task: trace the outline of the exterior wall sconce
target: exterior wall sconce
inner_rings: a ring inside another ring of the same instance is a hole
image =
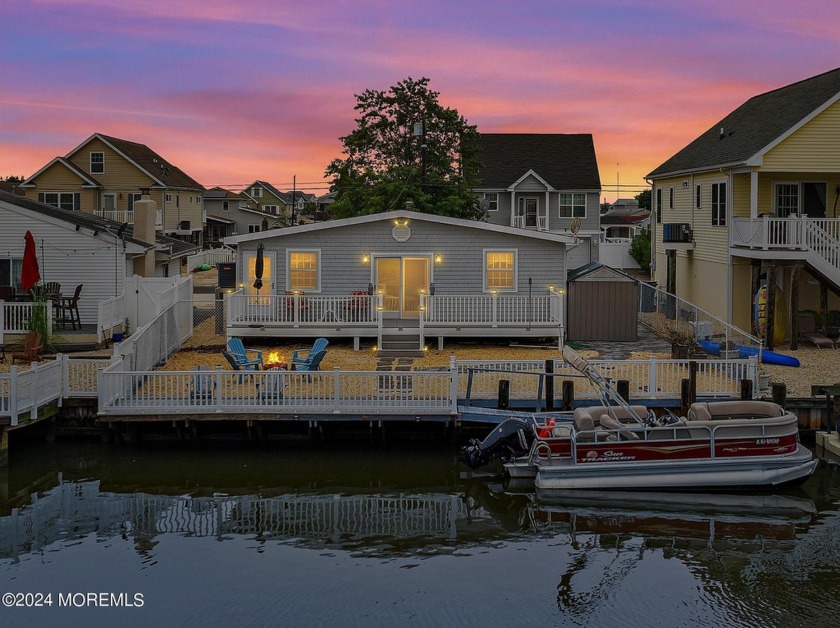
[[[422,287],[419,291],[420,295],[425,294],[425,289],[422,289]]]
[[[434,282],[433,282],[429,284],[429,294],[433,296],[434,295],[435,295],[436,286],[435,286]]]
[[[492,289],[490,292],[493,296],[497,295],[497,291],[496,289]]]
[[[560,289],[556,291],[558,295],[559,294],[561,295],[565,294],[565,290],[564,289]]]
[[[384,291],[383,289],[379,289],[377,292],[378,295],[384,295]]]
[[[440,254],[435,254],[434,259],[435,263],[437,264],[441,264],[442,262],[442,255]]]
[[[363,254],[361,260],[363,264],[368,264],[370,261],[370,256],[367,254]]]

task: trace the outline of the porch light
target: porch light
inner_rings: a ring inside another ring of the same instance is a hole
[[[383,289],[379,289],[377,292],[378,295],[382,295],[384,294],[384,290]]]
[[[564,289],[560,289],[556,291],[558,295],[559,294],[561,295],[565,294],[565,290]]]
[[[361,259],[363,264],[368,264],[370,261],[370,257],[368,254],[364,254]]]
[[[384,307],[382,306],[377,306],[377,311],[383,311],[384,309]]]
[[[497,290],[495,289],[490,290],[491,294],[495,296],[497,294]]]
[[[436,264],[441,264],[442,262],[442,255],[438,254],[435,254],[434,260]]]
[[[422,287],[419,291],[420,294],[425,294],[425,289],[422,289]]]
[[[424,306],[420,306],[418,310],[422,312],[426,310],[426,307]]]
[[[549,291],[552,292],[554,291],[555,287],[553,284],[550,284],[548,287]]]

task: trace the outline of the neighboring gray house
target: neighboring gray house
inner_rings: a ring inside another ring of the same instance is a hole
[[[601,185],[593,141],[591,134],[505,134],[481,133],[479,137],[479,158],[482,164],[479,174],[480,182],[475,189],[481,201],[486,200],[485,220],[490,223],[534,231],[570,234],[574,218],[580,219],[577,234],[583,245],[570,250],[569,267],[577,267],[598,260],[599,221]]]
[[[573,235],[524,229],[402,210],[304,225],[227,238],[224,243],[237,246],[239,281],[245,288],[229,297],[227,334],[231,336],[290,336],[377,337],[384,347],[388,336],[405,335],[422,343],[425,337],[466,336],[529,337],[558,337],[562,334],[567,251],[577,247]],[[257,245],[264,244],[264,270],[261,289],[254,289]]]
[[[62,284],[62,292],[70,297],[76,285],[83,284],[79,307],[82,324],[95,324],[99,301],[122,294],[125,277],[134,275],[134,260],[143,258],[149,249],[155,248],[155,275],[161,277],[178,275],[188,255],[198,250],[198,246],[158,234],[154,243],[147,243],[133,237],[133,225],[127,225],[124,231],[120,232],[121,224],[89,213],[58,208],[16,195],[0,191],[0,278],[0,285],[9,285],[19,288],[26,230],[31,231],[35,239],[42,281],[58,282]]]
[[[260,210],[258,204],[245,193],[238,194],[222,188],[216,187],[207,191],[204,196],[204,200],[208,229],[215,229],[219,236],[216,241],[220,241],[229,236],[255,233],[278,226],[281,217],[276,214]]]

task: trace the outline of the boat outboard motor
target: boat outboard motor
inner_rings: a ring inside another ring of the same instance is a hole
[[[506,460],[528,454],[535,437],[534,427],[529,423],[520,419],[507,419],[493,430],[482,442],[477,439],[471,439],[468,444],[461,449],[458,457],[461,462],[474,469],[485,465],[495,458]]]

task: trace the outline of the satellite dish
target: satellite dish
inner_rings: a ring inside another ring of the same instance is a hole
[[[490,202],[487,198],[483,198],[479,203],[479,208],[483,211],[488,211],[490,206]]]
[[[581,221],[579,217],[575,217],[571,220],[569,228],[573,235],[577,234],[581,226]]]

